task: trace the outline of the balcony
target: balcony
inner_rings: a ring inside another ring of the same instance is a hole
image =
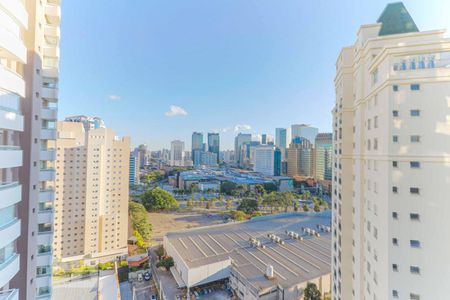
[[[24,121],[24,119],[22,115],[14,109],[0,105],[0,128],[12,130],[17,131],[23,131]]]
[[[52,161],[56,160],[56,153],[55,149],[45,149],[40,151],[40,160],[47,161]]]
[[[20,220],[16,218],[12,221],[0,227],[0,237],[1,235],[0,244],[0,249],[11,243],[17,239],[20,235],[21,228],[21,224]],[[0,274],[2,273],[0,270]]]
[[[41,118],[45,120],[57,120],[57,112],[58,112],[57,108],[41,108]]]
[[[20,258],[19,254],[13,254],[12,256],[5,261],[0,265],[0,284],[1,286],[5,286],[18,272],[20,267]],[[5,298],[7,299],[9,300],[9,298]],[[10,298],[13,299],[15,298]]]
[[[52,25],[58,25],[60,24],[61,16],[61,9],[59,5],[49,4],[48,3],[45,7],[45,14],[47,22]]]
[[[41,139],[44,140],[56,140],[57,134],[56,129],[50,128],[42,128],[41,131]]]
[[[27,50],[20,36],[20,31],[16,34],[12,33],[11,31],[7,30],[2,26],[0,29],[0,49],[5,50],[1,53],[10,59],[19,61],[26,64],[27,58]],[[8,19],[3,18],[3,22],[13,23],[9,26],[14,27],[18,26],[12,20],[8,21]]]
[[[19,290],[17,289],[9,289],[11,290],[1,291],[0,294],[0,300],[17,300],[19,299],[18,294],[19,296]]]
[[[51,26],[47,25],[44,29],[44,35],[51,37],[61,38],[60,37],[60,28],[57,26]]]
[[[0,6],[2,6],[8,13],[10,15],[20,23],[22,27],[26,27],[28,24],[28,14],[24,5],[24,1],[16,0],[10,1],[12,0],[0,0]]]
[[[59,67],[57,66],[45,66],[47,67],[43,67],[42,72],[43,77],[46,77],[55,78],[59,77]]]
[[[39,202],[43,202],[54,201],[55,199],[55,190],[51,188],[47,189],[41,189],[39,195]]]
[[[0,65],[0,88],[13,93],[20,95],[21,97],[25,97],[25,84],[23,78],[18,74],[6,68],[2,65]]]
[[[56,173],[54,169],[41,169],[39,175],[39,180],[42,181],[54,181],[55,179],[55,175]]]
[[[49,46],[44,48],[43,51],[44,56],[50,57],[54,57],[59,58],[60,56],[60,50],[58,46],[56,45],[52,46]]]
[[[21,190],[22,186],[17,182],[10,182],[8,183],[0,183],[0,199],[2,199],[2,201],[0,201],[0,209],[7,207],[8,207],[21,201]]]
[[[42,88],[42,92],[41,97],[47,100],[52,102],[56,102],[58,98],[58,89],[54,88],[44,88],[46,87]]]
[[[53,209],[48,209],[46,210],[39,210],[38,213],[38,223],[53,223],[54,213]]]
[[[3,168],[9,168],[22,166],[22,150],[17,146],[0,145],[0,166]]]

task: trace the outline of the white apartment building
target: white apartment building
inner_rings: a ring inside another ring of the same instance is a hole
[[[184,142],[179,140],[175,140],[171,142],[170,157],[170,166],[184,166],[185,164]]]
[[[386,299],[449,299],[447,286],[450,281],[450,242],[447,230],[450,226],[449,210],[450,176],[450,120],[449,116],[450,90],[450,39],[444,37],[445,30],[419,31],[401,1],[388,5],[376,23],[360,26],[355,44],[342,49],[336,63],[336,105],[333,111],[334,140],[333,177],[333,227],[332,260],[333,300]]]
[[[86,130],[83,122],[57,122],[58,137],[56,144],[57,149],[56,170],[56,181],[55,218],[53,251],[54,259],[60,264],[81,260],[90,263],[109,261],[119,256],[127,254],[128,222],[129,159],[130,147],[130,141],[128,137],[118,138],[110,128],[101,128]]]
[[[53,212],[53,189],[54,172],[52,166],[55,154],[52,148],[52,142],[55,138],[54,122],[57,118],[59,44],[60,4],[58,0],[29,1],[17,0],[0,1],[0,129],[1,133],[0,158],[1,177],[0,186],[0,198],[5,200],[0,205],[1,222],[0,231],[0,296],[10,299],[51,299],[51,283]]]
[[[275,172],[275,146],[266,146],[262,145],[260,146],[254,147],[254,163],[253,170],[262,174],[270,176],[273,176]]]

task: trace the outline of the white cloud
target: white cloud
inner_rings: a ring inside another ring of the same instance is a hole
[[[234,132],[245,131],[250,130],[253,128],[250,125],[246,124],[238,124],[234,126]]]
[[[112,94],[113,95],[109,95],[108,98],[112,101],[117,101],[121,100],[121,96]]]
[[[173,105],[170,105],[169,110],[164,114],[168,117],[170,117],[186,115],[188,114],[185,109],[184,109],[181,107]]]

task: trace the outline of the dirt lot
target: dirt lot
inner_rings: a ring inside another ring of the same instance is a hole
[[[153,241],[157,243],[162,242],[162,238],[167,232],[180,230],[223,223],[223,217],[217,214],[205,214],[193,212],[173,212],[169,213],[148,213],[150,223],[152,224],[153,230]]]

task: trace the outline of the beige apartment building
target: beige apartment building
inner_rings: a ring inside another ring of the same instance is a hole
[[[336,105],[333,111],[334,140],[333,145],[333,224],[332,262],[333,300],[386,299],[449,299],[447,286],[450,281],[450,241],[449,237],[450,183],[450,39],[444,37],[445,30],[420,31],[401,2],[388,5],[376,23],[361,26],[357,33],[357,39],[353,45],[342,49],[336,63],[335,87],[336,91]]]
[[[108,261],[118,256],[127,254],[128,222],[128,191],[130,139],[126,137],[119,139],[111,128],[97,128],[86,130],[83,122],[57,122],[58,137],[56,143],[57,154],[56,163],[56,183],[54,246],[53,254],[56,263],[62,263],[80,260],[90,263],[101,261]]]
[[[53,204],[54,192],[52,188],[54,178],[53,161],[56,155],[51,145],[56,136],[54,126],[57,118],[59,45],[60,33],[59,28],[61,13],[59,0],[9,0],[0,2],[0,166],[1,170],[0,191],[0,283],[0,299],[51,299],[51,292],[53,217]]]

